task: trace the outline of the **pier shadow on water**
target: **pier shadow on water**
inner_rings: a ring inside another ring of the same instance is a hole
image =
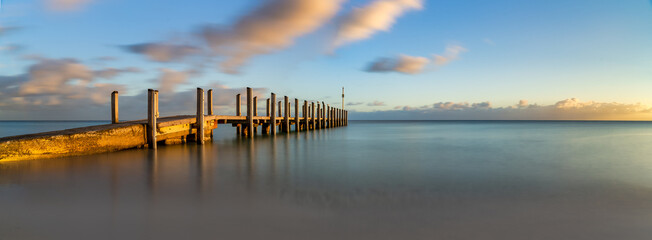
[[[163,146],[156,150],[140,149],[88,156],[44,160],[1,163],[0,169],[0,239],[275,239],[614,239],[644,239],[652,235],[652,191],[651,164],[645,156],[652,151],[640,148],[639,144],[649,144],[652,133],[647,126],[599,126],[601,133],[585,127],[539,125],[511,125],[467,123],[370,123],[358,122],[346,128],[309,132],[281,134],[274,138],[258,136],[254,139],[232,138],[232,128],[219,129],[213,143]]]

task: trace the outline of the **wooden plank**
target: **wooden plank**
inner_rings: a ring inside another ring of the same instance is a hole
[[[205,125],[204,118],[204,90],[201,88],[197,88],[197,101],[196,122],[196,135],[195,133],[197,143],[201,145],[202,144],[204,144],[204,123]]]
[[[111,107],[112,123],[114,124],[119,122],[119,118],[118,105],[119,96],[118,91],[113,91],[111,95]]]

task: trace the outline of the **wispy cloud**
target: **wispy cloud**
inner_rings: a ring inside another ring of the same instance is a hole
[[[364,104],[364,102],[350,102],[345,105],[349,106],[355,106]]]
[[[342,0],[267,0],[261,6],[237,20],[232,26],[206,26],[201,29],[200,35],[208,44],[215,54],[226,57],[220,64],[221,70],[227,73],[237,73],[242,66],[251,58],[257,55],[266,54],[283,49],[293,44],[296,38],[314,31],[333,17],[339,9]]]
[[[119,75],[123,73],[139,73],[143,71],[139,68],[133,67],[129,67],[125,68],[107,68],[95,71],[94,72],[94,76],[100,78],[108,79],[112,79]]]
[[[385,106],[385,103],[377,100],[376,100],[372,102],[367,104],[367,106]]]
[[[389,31],[392,26],[396,21],[396,19],[409,10],[416,10],[424,8],[422,0],[377,0],[361,8],[356,8],[349,14],[344,17],[339,24],[338,29],[333,44],[333,49],[349,43],[366,39],[370,37],[375,33],[379,31]]]
[[[160,70],[161,74],[158,80],[159,82],[159,90],[162,92],[174,92],[178,85],[186,83],[188,77],[188,73],[165,68]]]
[[[45,0],[46,6],[48,10],[58,12],[67,12],[79,10],[89,3],[93,1],[91,0]]]
[[[166,62],[179,61],[189,56],[200,53],[200,49],[198,47],[187,45],[182,45],[163,43],[143,43],[141,44],[137,44],[122,46],[124,50],[134,53],[143,54],[150,60],[158,62]]]
[[[466,49],[458,45],[449,45],[442,55],[433,55],[433,59],[429,59],[424,57],[401,55],[395,58],[379,58],[368,65],[366,71],[371,72],[397,72],[407,74],[417,74],[423,71],[431,64],[435,67],[445,65],[453,61],[458,59],[461,53],[467,51]]]

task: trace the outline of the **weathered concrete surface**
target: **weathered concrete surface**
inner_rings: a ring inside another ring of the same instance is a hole
[[[24,135],[0,138],[0,161],[8,161],[27,160],[99,153],[115,151],[142,146],[146,144],[146,127],[144,123],[134,122],[102,125],[79,128],[35,134]]]

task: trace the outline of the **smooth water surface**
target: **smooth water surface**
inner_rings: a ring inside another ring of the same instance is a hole
[[[81,157],[0,163],[0,239],[592,239],[652,239],[652,123],[644,122],[418,122],[350,122],[349,126],[315,132],[282,134],[274,138],[257,136],[254,141],[234,138],[235,128],[222,124],[215,134],[215,141],[204,146],[188,145],[159,146],[158,150],[139,149]]]

